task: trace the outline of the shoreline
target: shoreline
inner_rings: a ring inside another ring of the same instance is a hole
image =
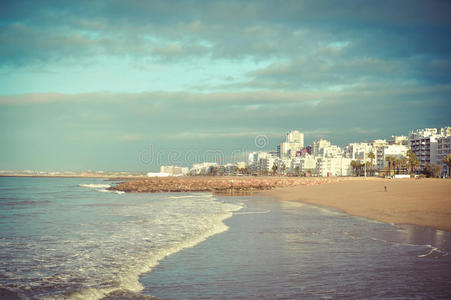
[[[277,188],[273,190],[260,192],[259,195],[268,196],[279,200],[300,202],[318,206],[336,209],[351,215],[367,218],[382,222],[399,225],[415,225],[428,227],[451,232],[451,181],[438,179],[423,179],[419,180],[411,179],[385,179],[373,178],[357,179],[343,180],[325,185]],[[383,188],[387,186],[387,193]]]

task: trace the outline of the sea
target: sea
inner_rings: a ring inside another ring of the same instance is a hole
[[[451,299],[451,233],[430,228],[408,225],[399,226],[348,215],[339,211],[295,202],[285,202],[261,196],[221,196],[208,193],[120,193],[107,190],[115,181],[86,178],[52,178],[0,177],[0,299],[286,299]]]

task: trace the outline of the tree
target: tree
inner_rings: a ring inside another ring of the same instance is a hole
[[[210,166],[208,170],[208,174],[211,175],[215,176],[216,175],[218,174],[219,168],[216,166]]]
[[[451,176],[451,153],[449,154],[448,154],[444,157],[443,162],[444,163],[447,165],[448,169],[448,177],[450,180]]]
[[[280,167],[282,174],[285,174],[286,167],[285,163],[282,163],[281,168]]]
[[[274,163],[272,167],[272,170],[273,174],[276,174],[277,168],[278,170],[276,163]]]
[[[407,167],[408,163],[408,159],[406,157],[402,157],[401,160],[401,165],[403,173],[403,174],[407,174],[408,172]]]
[[[406,158],[402,157],[400,158],[394,158],[393,164],[394,166],[394,171],[396,167],[395,175],[396,174],[400,174],[400,170],[406,169],[405,168],[405,166]]]
[[[376,158],[374,153],[372,151],[368,153],[368,157],[370,160],[370,166],[371,174],[374,175],[374,159]]]
[[[387,175],[391,176],[391,167],[394,162],[394,160],[395,158],[391,156],[386,156],[385,159],[386,162],[387,160],[388,164],[388,172],[389,174]]]
[[[355,176],[357,176],[358,162],[354,160],[352,160],[350,164],[353,170],[354,177]]]
[[[437,165],[433,163],[428,163],[424,166],[423,170],[423,174],[427,175],[425,176],[427,177],[431,177],[435,178],[440,177],[441,169],[442,169],[441,166]]]
[[[366,169],[370,171],[369,173],[372,174],[372,172],[373,166],[371,162],[368,161],[365,163]]]
[[[357,176],[361,176],[363,170],[361,169],[366,165],[358,161],[353,160],[350,164],[353,170],[354,175]]]
[[[415,153],[411,150],[408,150],[407,153],[407,164],[410,169],[410,173],[413,174],[416,169],[420,166],[420,162],[417,157]]]

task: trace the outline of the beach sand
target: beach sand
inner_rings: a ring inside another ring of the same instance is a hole
[[[327,184],[319,185],[288,187],[262,192],[263,195],[274,197],[280,200],[297,201],[338,209],[350,214],[396,224],[409,224],[432,227],[451,232],[451,180],[439,179],[406,179],[350,178]]]

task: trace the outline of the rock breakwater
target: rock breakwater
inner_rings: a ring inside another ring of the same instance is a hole
[[[125,181],[108,189],[113,190],[127,192],[149,192],[153,193],[160,192],[211,192],[224,194],[247,193],[264,190],[269,190],[278,187],[282,187],[304,185],[322,184],[337,180],[325,178],[298,178],[276,177],[267,177],[263,178],[257,177],[245,177],[241,178],[237,177],[166,177],[162,178],[149,178]]]

